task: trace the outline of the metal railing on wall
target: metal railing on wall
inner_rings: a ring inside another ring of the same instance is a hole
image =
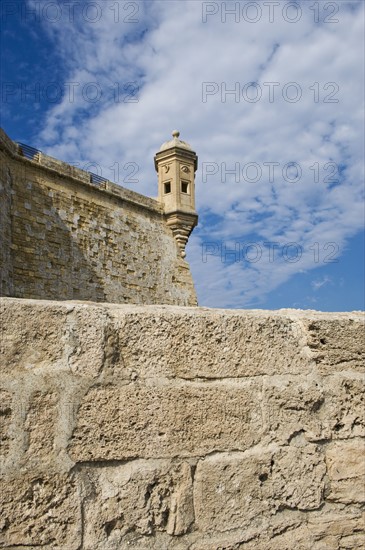
[[[105,187],[108,180],[97,174],[90,172],[89,171],[90,177],[90,182],[101,187]]]
[[[20,142],[16,142],[18,146],[18,153],[30,160],[34,161],[39,162],[41,157],[42,151],[30,146]],[[99,175],[89,171],[85,171],[90,175],[90,183],[94,185],[102,188],[106,188],[107,179]]]
[[[28,145],[24,144],[20,142],[16,142],[19,148],[18,150],[21,155],[31,160],[39,160],[40,155],[41,151]]]

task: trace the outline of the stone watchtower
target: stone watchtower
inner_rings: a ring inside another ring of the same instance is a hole
[[[193,229],[197,224],[198,218],[195,208],[195,173],[197,169],[198,162],[198,158],[196,154],[191,148],[189,144],[179,139],[180,133],[176,130],[172,133],[173,139],[163,144],[155,157],[155,167],[158,174],[158,200],[163,204],[167,225],[171,228],[180,250],[182,258],[186,257],[185,247],[189,237]]]

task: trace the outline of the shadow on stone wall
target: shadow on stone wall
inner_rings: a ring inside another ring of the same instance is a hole
[[[103,280],[96,272],[92,265],[92,259],[88,253],[90,249],[91,242],[78,242],[76,232],[77,226],[63,219],[57,204],[59,197],[55,192],[22,178],[14,178],[15,182],[16,192],[12,210],[12,228],[14,285],[12,296],[22,298],[74,300],[106,301]]]
[[[11,241],[11,212],[12,196],[11,192],[12,184],[12,180],[9,167],[3,155],[1,153],[0,178],[0,296],[10,296],[12,293],[12,283],[13,279],[12,266]]]

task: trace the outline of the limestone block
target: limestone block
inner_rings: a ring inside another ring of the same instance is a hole
[[[323,453],[320,446],[308,443],[302,435],[291,440],[291,445],[283,447],[272,456],[270,495],[274,502],[274,506],[280,509],[285,508],[307,511],[318,509],[324,503],[324,496],[326,468]]]
[[[363,543],[365,534],[364,529],[364,517],[354,517],[354,514],[347,514],[336,513],[328,514],[317,513],[308,516],[308,522],[303,517],[303,524],[286,530],[272,537],[265,533],[246,544],[238,544],[231,547],[246,550],[344,550],[359,550],[363,548]],[[355,533],[354,535],[348,536],[349,533]]]
[[[365,532],[361,533],[359,533],[341,538],[341,550],[356,550],[365,546]]]
[[[52,302],[4,298],[1,304],[0,460],[3,467],[0,482],[0,548],[34,549],[157,550],[358,550],[364,546],[364,519],[361,515],[365,487],[364,424],[364,383],[349,342],[350,354],[336,348],[336,339],[332,340],[331,325],[345,340],[361,317],[356,314],[326,314],[302,312],[217,311],[169,306],[144,306]]]
[[[1,306],[2,344],[1,349],[1,374],[8,373],[15,376],[16,372],[23,369],[27,370],[36,368],[48,367],[62,358],[63,354],[63,336],[67,310],[63,305],[57,304],[50,306],[48,302],[26,301],[11,299],[3,299]]]
[[[279,377],[266,378],[263,383],[263,399],[264,421],[272,439],[282,444],[288,443],[293,436],[303,432],[308,440],[315,440],[328,437],[329,431],[326,427],[326,419],[323,413],[324,400],[324,390],[321,383],[312,377]]]
[[[323,409],[324,418],[329,430],[331,437],[335,439],[341,439],[349,437],[365,436],[365,382],[364,378],[337,375],[339,376],[327,377],[324,383],[324,395],[325,399]]]
[[[72,373],[83,377],[94,378],[100,374],[103,368],[105,374],[111,374],[114,366],[118,364],[120,355],[119,351],[118,332],[114,329],[113,322],[110,318],[106,309],[93,305],[77,305],[67,317],[66,332],[64,339],[68,365]]]
[[[35,473],[28,475],[22,474],[13,479],[0,478],[0,547],[4,548],[24,546],[30,546],[50,548],[54,550],[76,550],[80,548],[81,538],[81,516],[78,489],[73,478],[66,475],[39,473]]]
[[[189,546],[192,550],[289,550],[297,549],[304,550],[358,550],[363,548],[365,519],[364,515],[351,512],[332,512],[325,509],[292,518],[288,518],[286,525],[274,515],[267,523],[262,522],[262,527],[254,532],[249,529],[237,530],[231,534],[221,535],[214,533],[210,534],[209,540],[201,539]]]
[[[241,454],[232,453],[232,455],[218,453],[199,462],[196,470],[194,488],[194,498],[197,529],[204,533],[214,531],[222,532],[234,529],[247,527],[253,520],[264,513],[269,513],[270,501],[264,496],[263,480],[266,480],[270,472],[271,454],[262,450],[262,452],[245,457]]]
[[[194,488],[194,497],[197,527],[204,533],[211,531],[222,532],[240,528],[256,527],[258,534],[262,529],[263,518],[268,517],[283,509],[313,510],[319,508],[323,502],[325,466],[323,457],[315,445],[307,443],[305,447],[287,447],[277,450],[259,447],[244,453],[218,453],[199,462],[197,467]]]
[[[77,422],[69,447],[70,457],[74,462],[134,458],[157,458],[179,456],[198,456],[218,450],[245,449],[258,441],[261,436],[262,427],[259,390],[256,383],[234,384],[220,385],[215,387],[202,383],[174,385],[151,385],[145,387],[135,383],[119,387],[94,387],[86,394],[79,408]]]
[[[326,451],[326,460],[328,469],[329,485],[329,491],[328,500],[345,503],[365,503],[365,441],[360,439],[354,439],[346,441],[338,441],[328,444]]]
[[[153,461],[136,460],[122,465],[114,465],[109,468],[102,467],[82,467],[80,475],[84,485],[85,500],[84,513],[84,550],[93,550],[97,548],[120,548],[122,543],[126,541],[126,535],[131,532],[140,537],[154,535],[159,532],[164,532],[171,536],[180,536],[188,531],[194,520],[191,467],[188,463],[172,463],[168,461]]]
[[[359,550],[363,546],[349,546],[351,539],[347,538],[355,535],[353,542],[359,537],[365,540],[365,514],[359,510],[354,511],[354,508],[348,508],[328,510],[324,508],[322,513],[315,514],[308,517],[308,529],[311,535],[313,542],[313,547],[319,549],[323,548],[326,549],[339,548],[339,550],[346,548],[345,544],[352,550]]]
[[[209,379],[231,377],[257,376],[261,374],[300,373],[310,370],[312,362],[308,358],[308,352],[303,342],[303,335],[297,322],[284,315],[277,315],[266,312],[235,312],[224,310],[218,313],[213,310],[193,310],[156,308],[155,315],[146,317],[143,311],[125,315],[120,321],[120,343],[123,360],[126,367],[134,367],[143,378],[157,373],[189,379],[193,377],[200,377]],[[173,346],[169,343],[173,334]]]
[[[272,438],[282,443],[288,441],[296,433],[303,432],[308,441],[314,441],[329,438],[339,438],[365,436],[365,386],[364,381],[357,375],[353,378],[349,376],[335,375],[323,379],[315,377],[273,377],[264,380],[264,396],[263,405],[265,422]]]
[[[24,459],[28,468],[41,465],[45,466],[46,463],[54,459],[55,451],[55,443],[58,414],[57,408],[59,397],[56,392],[43,392],[37,391],[32,397],[28,412],[25,420],[24,427],[27,434],[26,441],[27,447]]]
[[[74,303],[68,303],[64,305],[41,301],[27,301],[15,299],[9,299],[3,302],[1,313],[2,333],[2,346],[1,350],[2,372],[12,374],[16,370],[53,373],[62,370],[82,377],[91,378],[98,377],[103,369],[106,375],[111,373],[115,364],[119,361],[118,331],[113,328],[113,321],[109,318],[107,310],[96,305],[90,305]]]
[[[365,334],[364,317],[359,316],[351,318],[351,313],[348,318],[336,319],[335,317],[327,319],[318,318],[306,322],[308,333],[308,344],[312,352],[320,372],[324,374],[330,374],[335,372],[344,370],[349,371],[365,372]]]

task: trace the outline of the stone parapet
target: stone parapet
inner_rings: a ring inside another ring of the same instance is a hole
[[[0,423],[0,548],[91,549],[215,550],[224,549],[287,550],[358,549],[364,546],[365,457],[364,378],[365,365],[364,318],[363,313],[326,313],[293,310],[265,311],[216,310],[173,306],[144,306],[27,300],[1,298],[0,303],[1,348]]]
[[[75,181],[81,185],[86,185],[105,193],[113,195],[115,197],[131,203],[139,207],[154,211],[161,214],[163,209],[160,203],[156,200],[120,186],[108,180],[104,180],[102,184],[93,184],[91,180],[91,176],[90,172],[85,171],[41,152],[37,155],[34,160],[27,158],[21,154],[21,149],[18,144],[12,141],[0,127],[0,149],[9,154],[20,163],[23,163],[24,168],[37,166],[37,168],[45,170],[44,178],[47,177],[46,173],[48,171],[61,177],[65,177]]]

